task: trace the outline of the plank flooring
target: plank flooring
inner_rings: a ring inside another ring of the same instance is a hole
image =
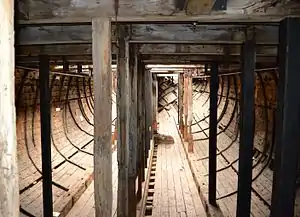
[[[217,198],[222,198],[217,201],[225,217],[235,217],[236,207],[236,195],[238,176],[237,177],[238,167],[238,159],[239,145],[238,140],[234,141],[224,133],[220,133],[217,137],[218,142],[217,146],[219,153],[217,157]],[[209,119],[208,117],[206,121],[202,121],[200,125],[194,125],[192,128],[193,133],[200,130],[204,132],[194,134],[194,153],[190,153],[188,154],[197,179],[202,187],[202,191],[206,199],[208,198],[208,159],[206,158],[208,155],[208,130],[203,130],[209,127],[208,123]],[[268,216],[270,211],[269,208],[272,184],[272,173],[267,167],[262,174],[253,182],[252,191],[251,216],[260,217],[264,217]],[[205,103],[207,94],[203,94],[198,100],[194,100],[194,116],[199,120],[206,117],[205,111],[209,111],[209,103]],[[253,169],[253,178],[259,173],[263,166],[263,163]],[[254,158],[253,165],[256,162]]]
[[[95,215],[94,191],[94,183],[92,182],[91,184],[75,204],[71,210],[68,214],[67,217],[94,217]],[[114,151],[113,155],[112,156],[112,160],[113,168],[112,166],[113,176],[113,212],[112,216],[116,216],[117,204],[117,187],[118,177],[117,156],[117,151]]]
[[[217,202],[220,208],[218,212],[213,208],[208,206],[212,214],[217,216],[236,217],[236,210],[238,171],[239,141],[239,136],[234,136],[238,125],[237,116],[239,111],[234,109],[234,101],[230,99],[228,103],[229,105],[226,110],[226,114],[219,124],[217,140],[217,147],[218,151],[217,158]],[[208,159],[209,115],[209,93],[201,93],[199,86],[194,88],[199,93],[194,93],[193,110],[194,119],[192,128],[194,143],[194,152],[187,154],[194,178],[201,191],[203,201],[208,202]],[[269,217],[270,211],[273,172],[269,169],[267,160],[261,160],[260,155],[253,155],[253,174],[251,206],[251,216],[256,217]],[[299,190],[297,190],[297,194],[294,217],[300,217],[300,195]],[[259,147],[264,137],[263,132],[257,131],[255,138],[255,148]],[[225,97],[219,98],[218,103],[219,107],[218,114],[220,116],[222,109],[227,107]],[[178,115],[175,105],[167,108],[167,113],[177,119]],[[231,123],[224,133],[223,130],[227,123]],[[232,112],[235,115],[232,121],[230,120]],[[185,144],[185,150],[189,150],[186,142]],[[166,95],[166,104],[169,102]],[[176,94],[176,89],[174,93],[169,94]]]
[[[176,129],[174,119],[163,112],[159,115],[160,119],[160,125],[161,133],[170,135],[174,137],[175,144],[162,144],[158,145],[155,178],[152,215],[154,217],[207,217],[195,184],[182,146],[181,141]],[[67,217],[91,217],[95,216],[94,209],[93,182],[89,187],[75,204],[71,211],[68,213]],[[116,151],[113,154],[113,216],[116,216],[117,183],[117,156]]]
[[[176,127],[173,117],[171,117],[163,110],[159,115],[159,121],[160,125],[159,129],[159,133],[173,136],[175,143],[173,144],[159,144],[157,148],[157,158],[154,189],[152,217],[205,217],[206,214],[191,173]]]
[[[61,213],[63,217],[72,203],[85,189],[90,183],[93,170],[93,114],[85,103],[83,105],[83,114],[77,102],[71,101],[69,110],[67,104],[59,113],[52,108],[52,151],[52,172],[53,181],[67,189],[65,190],[52,184],[53,198],[53,208],[55,213]],[[20,196],[20,207],[34,217],[39,217],[43,215],[42,186],[42,179],[39,170],[41,170],[41,154],[39,116],[38,112],[34,112],[28,110],[18,117],[17,123],[18,151],[19,176]],[[112,112],[112,119],[116,117],[116,107],[113,103]],[[21,213],[20,216],[27,216]],[[111,130],[114,131],[114,125]],[[63,112],[66,111],[65,117]]]

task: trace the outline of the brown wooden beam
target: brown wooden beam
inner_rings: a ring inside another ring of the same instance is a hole
[[[186,73],[184,73],[184,90],[183,101],[184,113],[183,111],[184,115],[184,122],[183,133],[184,141],[186,141],[187,142],[189,138],[188,133],[188,78]]]
[[[114,17],[111,18],[113,22],[128,24],[190,24],[194,23],[204,25],[210,24],[211,25],[234,25],[241,24],[245,25],[250,24],[256,25],[261,24],[277,25],[284,17],[284,15],[257,14],[246,15],[244,14],[222,14],[215,12],[217,13],[211,13],[207,15],[189,16],[185,15],[169,16],[149,16],[129,16],[123,17],[119,16],[116,21]],[[25,20],[21,20],[17,22],[21,26],[32,26],[55,25],[91,25],[91,18],[87,16],[88,17],[75,17],[53,18],[45,19]]]
[[[129,152],[128,175],[128,199],[130,202],[128,203],[129,217],[136,217],[136,207],[137,203],[136,194],[136,184],[137,170],[136,166],[137,156],[137,126],[138,128],[137,121],[137,115],[138,117],[137,108],[137,81],[138,83],[137,76],[137,69],[135,66],[137,63],[137,51],[138,51],[134,45],[132,45],[128,48],[130,49],[129,64],[129,68],[130,90],[131,88],[130,95],[130,109],[129,132]]]
[[[187,97],[188,109],[187,113],[188,113],[187,129],[188,133],[188,152],[193,152],[194,149],[193,144],[192,126],[193,116],[193,79],[191,73],[189,73],[187,78],[188,82],[187,81],[188,85],[187,90],[188,90]]]
[[[183,120],[184,106],[183,102],[184,94],[184,74],[182,73],[178,73],[178,105],[179,107],[178,112],[179,118],[178,116],[179,128],[182,134],[184,133],[184,118]]]
[[[138,142],[137,146],[138,154],[137,162],[138,178],[138,184],[137,201],[140,201],[142,197],[142,183],[144,180],[144,135],[144,106],[145,106],[143,94],[143,74],[142,65],[140,61],[138,59],[137,63],[137,67],[136,65],[138,72],[137,74],[138,78]]]
[[[129,205],[128,196],[128,170],[129,140],[130,140],[129,136],[130,106],[130,86],[129,61],[129,52],[128,35],[123,25],[122,27],[119,28],[119,47],[117,60],[118,64],[117,73],[118,84],[117,95],[117,111],[118,133],[117,152],[118,150],[118,180],[117,213],[117,217],[128,217],[128,203]]]
[[[112,83],[111,60],[111,40],[110,42],[111,25],[109,19],[97,19],[93,20],[93,52],[94,78],[95,100],[94,133],[94,187],[95,207],[96,217],[108,216],[112,216],[112,149],[111,140],[112,106]]]

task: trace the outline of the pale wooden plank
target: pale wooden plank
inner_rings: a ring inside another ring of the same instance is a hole
[[[95,216],[95,211],[94,190],[94,185],[93,182],[74,205],[70,212],[68,213],[67,217],[77,217],[75,216],[82,217],[91,217]],[[117,185],[118,177],[117,156],[117,151],[114,151],[112,155],[112,170],[113,176],[112,174],[113,186],[113,192],[112,211],[112,215],[113,217],[116,213],[117,207]]]
[[[189,216],[193,217],[198,216],[207,216],[201,203],[200,196],[198,195],[196,186],[192,178],[192,175],[182,148],[180,142],[173,117],[169,117],[166,112],[162,111],[159,115],[160,127],[160,133],[171,135],[175,138],[178,137],[174,144],[159,144],[158,147],[159,154],[158,158],[158,162],[161,162],[162,169],[156,172],[156,179],[159,174],[163,180],[159,180],[162,186],[157,187],[158,179],[155,180],[154,199],[153,216],[184,216],[188,217]],[[157,192],[161,192],[160,202],[155,202],[155,196]],[[158,215],[158,210],[162,211]],[[165,209],[167,203],[167,209]],[[181,147],[182,150],[178,149]]]
[[[0,58],[0,133],[0,160],[1,164],[0,169],[0,216],[8,216],[15,217],[19,216],[19,197],[18,174],[17,153],[16,130],[15,98],[14,75],[14,3],[10,0],[5,0],[0,2],[0,15],[1,19],[0,32],[0,48],[3,53]]]
[[[96,215],[97,217],[104,216],[112,216],[112,160],[111,139],[112,131],[111,127],[112,119],[112,83],[111,60],[111,24],[109,18],[97,18],[92,21],[93,33],[93,54],[94,76],[95,101],[94,134],[95,141],[94,148],[94,173],[95,203]]]

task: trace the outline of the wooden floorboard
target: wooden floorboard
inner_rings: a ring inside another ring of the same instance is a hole
[[[237,174],[238,170],[238,160],[239,144],[237,139],[234,143],[225,133],[220,133],[217,138],[218,143],[217,145],[218,151],[223,152],[217,155],[217,169],[221,171],[217,171],[217,198],[218,198],[231,193],[236,192],[238,178]],[[268,167],[259,177],[258,179],[253,182],[252,187],[253,188],[252,193],[251,216],[258,217],[265,217],[269,215],[269,209],[263,200],[270,204],[272,183],[272,173]],[[208,139],[204,140],[194,141],[194,152],[188,154],[189,159],[199,186],[201,186],[201,191],[204,195],[206,201],[208,201],[208,158],[207,160],[208,152]],[[209,135],[208,125],[209,118],[203,119],[208,115],[206,111],[209,111],[209,101],[205,103],[207,95],[203,94],[198,100],[194,99],[194,113],[198,120],[204,119],[199,125],[195,125],[191,128],[193,132],[205,129],[204,132],[193,134],[194,140],[207,138]],[[229,217],[235,217],[236,211],[236,193],[217,201],[224,216]],[[259,172],[262,167],[263,166],[259,165],[253,169],[253,176],[259,173]],[[222,101],[219,106],[222,107]],[[187,150],[187,146],[185,143],[185,147]],[[254,158],[254,163],[256,162]]]
[[[149,189],[149,191],[154,191],[153,200],[152,217],[205,217],[207,216],[203,206],[195,184],[182,146],[181,141],[176,129],[176,126],[172,117],[169,117],[162,113],[160,116],[160,129],[165,129],[160,132],[174,137],[175,144],[160,144],[157,148],[157,154],[154,189]],[[67,216],[68,217],[95,217],[94,208],[93,185],[92,183],[89,188],[84,193],[76,203]],[[116,150],[113,156],[113,186],[114,191],[113,210],[113,216],[115,216],[117,207],[116,205],[117,193],[117,167]]]
[[[183,216],[188,217],[205,217],[206,213],[203,206],[191,173],[176,127],[173,117],[169,117],[166,112],[162,111],[159,115],[159,133],[173,136],[175,143],[173,144],[159,144],[157,148],[157,152],[158,157],[156,166],[156,170],[154,192],[153,208],[152,217],[179,217]]]
[[[70,212],[68,213],[67,217],[91,217],[95,216],[95,212],[94,193],[94,184],[93,181],[84,193],[83,193],[79,199],[74,205]],[[113,169],[112,167],[113,175],[113,213],[112,217],[116,213],[117,205],[117,182],[118,178],[117,157],[117,151],[114,151],[113,156],[112,154],[112,159]]]
[[[93,125],[87,121],[93,122],[93,114],[89,112],[86,107],[85,110],[87,116],[87,120],[83,118],[78,105],[75,101],[70,103],[71,110],[66,107],[60,112],[52,111],[52,144],[51,148],[52,160],[52,178],[54,182],[68,189],[67,191],[52,185],[53,197],[53,206],[54,212],[61,213],[63,217],[72,205],[74,200],[80,196],[89,185],[93,171],[93,140]],[[42,188],[42,182],[41,175],[34,166],[41,170],[41,154],[39,117],[37,112],[27,111],[27,118],[25,123],[25,117],[21,115],[17,121],[18,151],[19,177],[19,186],[22,191],[20,195],[20,205],[22,209],[36,217],[40,217],[43,213]],[[112,119],[116,116],[115,104],[112,108]],[[78,122],[75,123],[69,111],[73,111],[74,119]],[[64,110],[67,109],[66,119],[64,121]],[[35,119],[35,124],[33,127],[33,116]],[[72,162],[78,165],[71,164]],[[76,124],[81,128],[79,129]]]

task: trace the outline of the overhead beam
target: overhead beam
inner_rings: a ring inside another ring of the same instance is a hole
[[[94,187],[95,209],[96,217],[108,216],[112,216],[112,198],[113,200],[112,191],[112,147],[111,139],[112,131],[111,127],[112,119],[112,100],[111,96],[112,92],[112,82],[111,61],[110,48],[111,50],[110,32],[111,25],[109,19],[97,19],[93,20],[93,62],[94,68],[93,72],[94,78],[94,90],[95,102],[94,109],[95,111],[94,124]]]
[[[204,53],[195,55],[189,55],[188,53],[180,55],[175,53],[174,56],[161,54],[141,55],[141,61],[145,64],[197,64],[200,62],[204,63],[208,63],[212,61],[219,61],[221,64],[224,59],[224,55],[222,54]],[[17,66],[37,67],[39,62],[37,57],[17,57],[16,62]],[[64,56],[67,61],[72,64],[92,64],[92,55],[89,56],[82,57],[78,56]],[[273,55],[264,55],[260,54],[262,55],[257,55],[256,62],[266,64],[276,64],[277,58]],[[62,56],[51,56],[50,64],[62,64]],[[230,63],[240,63],[240,58],[239,54],[235,54],[230,56]],[[112,59],[112,64],[115,64],[117,62],[113,54]]]
[[[178,53],[173,55],[169,54],[147,54],[149,55],[144,54],[141,56],[144,63],[149,64],[174,64],[193,63],[206,62],[217,61],[221,62],[224,61],[224,55],[222,54],[212,54],[214,53],[198,54]],[[256,57],[256,62],[267,63],[276,63],[276,56],[270,55],[257,54]],[[240,61],[240,54],[233,54],[229,56],[229,58],[231,63],[239,63]]]
[[[234,54],[239,55],[236,51],[240,49],[240,45],[212,45],[208,44],[202,45],[192,45],[184,44],[186,45],[166,44],[149,44],[140,46],[139,52],[144,55],[149,54],[163,54],[170,55],[178,53],[181,55],[189,53],[202,54],[210,53],[215,54],[224,54],[226,46],[230,46],[232,48],[236,48],[226,54]],[[16,57],[37,57],[38,55],[59,56],[73,56],[76,58],[84,56],[90,56],[92,53],[92,44],[85,44],[81,45],[77,44],[73,44],[71,45],[40,45],[22,46],[17,48],[16,53]],[[260,46],[258,50],[258,54],[273,55],[277,56],[277,45],[268,45],[266,46]],[[113,44],[112,49],[112,53],[114,56],[117,52],[117,48]]]
[[[2,18],[0,28],[0,49],[3,53],[0,57],[0,113],[0,160],[1,164],[0,169],[0,216],[18,217],[20,216],[19,209],[19,193],[17,152],[16,125],[15,91],[14,70],[14,10],[13,5],[10,0],[2,0],[0,3],[0,13]]]
[[[120,23],[129,24],[190,24],[194,23],[204,25],[210,24],[211,25],[232,25],[243,24],[241,25],[253,24],[260,25],[258,24],[271,25],[277,25],[284,17],[283,15],[257,14],[245,15],[247,14],[222,14],[215,12],[213,12],[207,15],[189,16],[184,15],[170,16],[129,16],[123,17],[119,16],[116,21],[115,17],[111,17],[112,23],[116,22]],[[65,17],[63,18],[36,19],[32,20],[22,20],[18,21],[18,25],[23,26],[32,26],[55,25],[91,25],[91,17]]]
[[[169,44],[173,41],[178,44],[183,41],[186,44],[204,43],[207,41],[226,41],[225,43],[243,40],[244,28],[242,25],[210,26],[204,26],[191,24],[187,24],[157,25],[159,24],[141,25],[137,24],[135,25],[131,25],[131,43],[144,43],[153,41],[153,43],[165,43]],[[85,44],[92,42],[92,29],[91,25],[80,25],[76,26],[43,26],[39,27],[31,26],[25,26],[18,29],[18,36],[16,42],[17,45],[42,45]],[[266,26],[260,25],[256,27],[256,38],[258,42],[267,43],[276,43],[278,40],[278,26]],[[116,42],[117,38],[115,29],[112,29],[112,43]]]
[[[204,40],[206,39],[200,40],[151,40],[150,38],[147,40],[130,40],[129,42],[130,44],[149,45],[157,45],[155,44],[164,45],[224,45],[222,46],[229,45],[242,45],[244,41],[224,40]],[[77,45],[92,44],[92,40],[60,40],[62,41],[52,39],[51,41],[28,41],[24,40],[20,41],[16,44],[17,47],[24,46],[22,47],[29,46],[34,46],[55,45]],[[256,45],[259,46],[276,46],[279,44],[274,41],[274,42],[267,41],[265,42],[261,41],[263,42],[257,42]],[[118,43],[116,41],[112,41],[113,45],[114,44]]]

